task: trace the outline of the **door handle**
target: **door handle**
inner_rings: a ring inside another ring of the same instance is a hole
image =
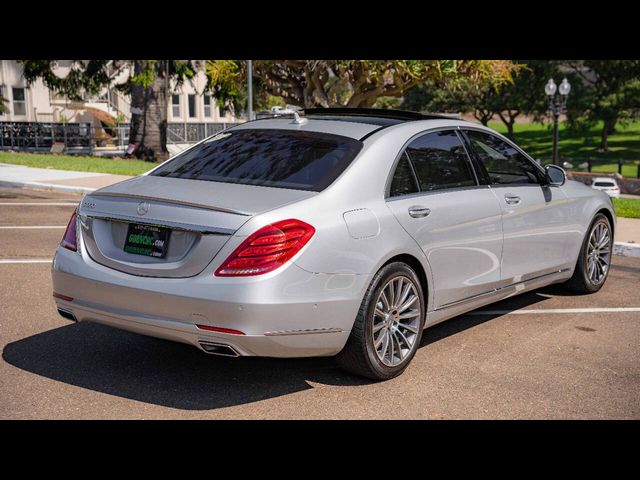
[[[430,209],[422,206],[411,206],[413,207],[409,207],[408,211],[410,216],[414,218],[422,218],[427,216],[431,213]]]
[[[505,198],[506,203],[509,205],[519,205],[521,202],[521,198],[518,196],[513,195],[509,194],[505,194],[504,198]]]

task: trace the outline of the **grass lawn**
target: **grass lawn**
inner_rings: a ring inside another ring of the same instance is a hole
[[[640,199],[621,198],[617,199],[612,199],[616,212],[617,216],[621,217],[630,218],[640,218]]]
[[[626,162],[623,166],[623,176],[637,178],[637,166],[640,161],[640,122],[633,122],[625,126],[619,125],[616,133],[609,137],[609,150],[605,152],[598,151],[600,136],[600,129],[598,125],[585,132],[567,130],[564,124],[560,124],[559,139],[559,152],[562,159],[569,160],[573,158],[587,158],[609,160],[616,163],[593,166],[592,172],[617,172],[617,161],[620,157]],[[552,126],[535,123],[529,124],[516,124],[514,128],[515,142],[535,158],[550,159],[552,151]],[[500,122],[490,122],[488,126],[502,133],[506,133],[506,127]],[[575,161],[573,166],[578,167]]]
[[[623,164],[622,169],[622,173],[623,177],[632,178],[637,178],[638,170],[637,162],[634,164]],[[605,165],[594,165],[592,168],[592,172],[613,173],[618,173],[618,164],[607,164]],[[580,168],[576,170],[581,170]]]
[[[92,172],[135,176],[143,173],[153,168],[156,164],[139,160],[119,159],[100,157],[76,156],[65,155],[0,152],[0,163],[5,163],[23,165],[31,167],[88,172]]]

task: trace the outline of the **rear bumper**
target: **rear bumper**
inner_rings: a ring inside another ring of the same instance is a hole
[[[220,344],[229,346],[241,356],[296,357],[335,355],[344,347],[365,291],[370,280],[370,276],[349,274],[330,275],[310,273],[290,263],[282,271],[265,277],[224,278],[214,277],[209,267],[198,276],[178,279],[138,277],[110,269],[94,262],[85,252],[80,254],[58,247],[52,268],[53,291],[74,300],[54,299],[58,308],[73,315],[77,321],[93,321],[142,334],[190,344],[204,350],[203,344]],[[238,330],[246,335],[222,333],[199,329],[196,324]]]

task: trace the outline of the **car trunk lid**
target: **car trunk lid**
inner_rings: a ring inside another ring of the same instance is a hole
[[[101,189],[85,196],[80,207],[80,224],[87,252],[98,263],[123,272],[141,276],[181,278],[197,275],[205,268],[236,231],[254,215],[315,195],[315,192],[185,179],[150,176],[145,175]],[[165,258],[130,253],[124,250],[131,223],[170,230]]]

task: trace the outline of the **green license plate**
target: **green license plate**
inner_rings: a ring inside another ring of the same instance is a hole
[[[168,248],[168,243],[170,235],[170,229],[150,225],[136,224],[129,224],[127,235],[125,242],[124,249],[125,252],[135,254],[160,258],[165,258]]]

